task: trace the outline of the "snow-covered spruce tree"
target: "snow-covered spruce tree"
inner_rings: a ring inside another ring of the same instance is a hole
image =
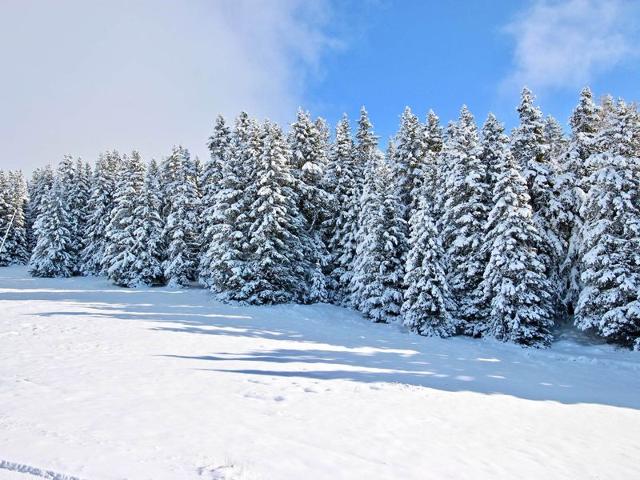
[[[555,221],[553,215],[554,184],[555,170],[546,151],[547,147],[544,136],[544,125],[541,111],[533,104],[534,98],[530,90],[524,87],[521,97],[521,102],[517,110],[520,118],[520,125],[512,132],[511,143],[512,151],[515,161],[520,167],[528,187],[533,214],[534,223],[545,242],[540,253],[548,276],[555,288],[555,302],[558,307],[561,294],[561,283],[559,277],[559,265],[565,249],[562,242],[554,229]]]
[[[610,152],[627,157],[637,157],[640,153],[640,116],[635,105],[626,103],[621,99],[611,105],[601,108],[604,110],[602,120],[594,141],[595,145],[594,150],[597,153]],[[587,174],[591,175],[597,169],[595,165],[587,161]],[[590,176],[585,183],[589,184]]]
[[[134,151],[130,157],[125,157],[122,173],[118,178],[114,201],[114,206],[111,212],[108,228],[108,242],[105,252],[104,260],[107,276],[117,285],[127,287],[133,287],[141,283],[135,267],[140,251],[140,247],[136,233],[143,220],[135,216],[135,211],[143,197],[143,189],[145,174],[145,167],[138,153]]]
[[[421,335],[447,337],[455,334],[457,324],[452,315],[456,308],[448,284],[444,268],[444,250],[441,244],[441,240],[432,217],[429,203],[431,196],[427,192],[427,186],[423,184],[418,207],[413,213],[410,219],[410,236],[409,240],[410,248],[407,255],[404,280],[405,290],[401,312],[404,326]]]
[[[197,155],[196,155],[192,162],[192,172],[193,180],[196,186],[196,187],[200,200],[202,195],[202,181],[204,173],[204,169],[205,167],[203,163]]]
[[[552,153],[558,165],[558,170],[554,186],[555,196],[551,203],[553,226],[564,248],[564,254],[560,260],[560,277],[563,284],[562,299],[568,314],[572,314],[580,289],[580,278],[578,253],[581,241],[579,236],[583,221],[579,213],[587,190],[586,182],[587,178],[586,163],[588,159],[595,151],[595,138],[600,122],[598,108],[593,101],[591,91],[587,87],[581,91],[579,103],[570,117],[571,135],[564,152]]]
[[[164,275],[169,285],[175,287],[188,285],[189,281],[195,280],[198,261],[199,244],[198,223],[199,198],[195,178],[195,164],[190,158],[189,151],[181,146],[176,146],[164,162],[163,167],[164,190],[168,196],[165,200],[165,206],[166,218],[164,228],[164,237],[167,247],[165,260],[163,265]]]
[[[69,209],[65,202],[67,198],[60,178],[56,177],[53,186],[44,196],[38,217],[34,226],[36,234],[37,241],[29,263],[29,271],[31,275],[38,277],[70,277],[74,272],[75,266],[72,254],[73,248],[70,229],[71,221],[68,213]]]
[[[394,150],[387,154],[392,171],[391,186],[400,202],[400,215],[403,220],[402,229],[400,233],[404,238],[400,243],[406,250],[400,253],[404,261],[409,247],[409,221],[419,202],[425,177],[426,171],[432,165],[427,165],[427,151],[425,129],[416,115],[411,112],[410,108],[406,107],[402,115],[400,129],[396,136],[394,141],[390,141],[389,146]]]
[[[365,174],[362,193],[358,196],[359,208],[357,212],[357,224],[353,237],[355,244],[355,254],[349,269],[349,281],[345,294],[344,305],[358,309],[363,298],[362,291],[365,285],[370,279],[365,277],[370,269],[366,263],[369,259],[364,255],[365,249],[365,243],[369,238],[370,231],[367,231],[365,225],[369,227],[378,219],[381,206],[381,200],[378,194],[377,176],[385,159],[381,153],[377,153],[369,164]]]
[[[320,272],[316,268],[311,271],[316,274],[311,281],[311,292],[324,292],[323,297],[316,300],[327,302],[335,302],[338,285],[334,278],[333,273],[335,267],[333,254],[330,249],[330,245],[334,238],[336,222],[336,218],[339,212],[335,197],[336,184],[337,178],[332,168],[332,147],[330,127],[324,118],[319,117],[314,122],[319,135],[319,150],[324,160],[323,174],[320,183],[320,187],[325,193],[325,208],[322,223],[319,227],[323,244],[323,256]]]
[[[395,138],[395,152],[391,160],[395,193],[401,203],[401,216],[407,223],[413,212],[417,207],[424,175],[426,149],[426,137],[423,126],[416,115],[411,112],[410,108],[406,107],[401,117],[401,124],[400,129]]]
[[[69,255],[74,266],[73,271],[75,275],[79,270],[80,258],[84,237],[84,233],[81,229],[84,222],[84,206],[79,204],[81,200],[75,197],[78,192],[77,187],[79,183],[78,173],[71,155],[65,155],[58,166],[56,175],[59,180],[64,205],[68,208],[67,212],[69,220],[68,226],[70,237]]]
[[[331,199],[329,193],[325,190],[324,177],[328,161],[322,132],[317,127],[316,123],[312,122],[309,113],[299,110],[296,121],[292,124],[289,137],[289,143],[291,151],[291,170],[294,180],[292,191],[298,209],[304,218],[304,225],[300,233],[305,252],[305,256],[309,261],[310,269],[307,273],[307,282],[309,288],[306,302],[315,302],[327,300],[323,269],[327,260],[327,248],[325,244],[325,222],[330,217]]]
[[[366,215],[365,209],[373,207],[369,203],[371,197],[376,195],[374,180],[369,178],[377,169],[382,157],[377,147],[378,138],[373,132],[373,127],[369,119],[366,109],[361,107],[354,149],[354,178],[355,182],[354,193],[351,199],[352,204],[346,207],[353,210],[356,216],[356,222],[355,229],[350,232],[351,237],[345,238],[345,249],[342,255],[351,256],[351,264],[346,266],[346,270],[342,276],[347,286],[343,301],[344,306],[359,307],[359,290],[363,284],[354,280],[355,273],[358,269],[358,252],[365,240],[363,222]],[[355,251],[350,250],[355,246]]]
[[[443,145],[443,135],[442,128],[439,121],[439,117],[431,110],[428,112],[425,130],[425,147],[426,147],[423,171],[423,182],[427,185],[422,194],[425,198],[426,204],[435,220],[437,213],[437,199],[442,196],[439,192],[444,186],[445,170],[441,164],[441,153]]]
[[[640,281],[640,188],[640,162],[637,156],[636,143],[640,134],[640,126],[635,109],[620,101],[605,110],[601,128],[596,135],[597,148],[608,150],[592,154],[587,161],[586,168],[590,175],[587,181],[589,189],[580,211],[583,222],[580,251],[582,288],[576,308],[575,325],[584,330],[592,330],[608,340],[640,349],[640,308],[639,303]]]
[[[68,197],[69,210],[71,225],[71,233],[74,245],[74,255],[75,267],[74,274],[78,274],[82,273],[82,252],[86,244],[86,231],[89,212],[88,209],[89,200],[91,193],[91,172],[89,164],[83,162],[79,157],[75,162],[73,174],[73,183],[66,188]]]
[[[604,338],[640,350],[640,210],[638,206],[640,202],[640,175],[637,158],[607,152],[591,155],[587,166],[594,170],[589,180],[590,188],[581,212],[584,222],[582,233],[582,287],[575,313],[575,324],[583,330],[592,330]]]
[[[215,206],[211,211],[213,218],[207,219],[211,239],[204,254],[202,262],[208,265],[208,271],[200,273],[206,278],[206,284],[224,300],[242,300],[240,291],[245,282],[244,274],[247,233],[245,219],[249,209],[249,199],[247,193],[251,190],[250,186],[253,177],[255,157],[250,153],[251,137],[256,130],[246,113],[242,112],[236,120],[233,133],[222,164],[222,172],[219,189],[215,195]]]
[[[443,143],[443,131],[440,124],[440,120],[433,110],[428,111],[425,129],[425,145],[427,150],[437,154],[442,151]]]
[[[482,137],[480,146],[481,150],[480,157],[485,169],[485,178],[484,182],[486,186],[482,191],[486,197],[481,201],[486,207],[488,213],[495,207],[494,200],[494,191],[499,180],[504,173],[505,163],[504,159],[509,149],[509,138],[504,132],[504,127],[502,123],[498,121],[493,113],[490,112],[482,128]],[[488,299],[481,290],[476,295],[478,303],[477,304],[479,317],[487,318],[489,311]],[[491,252],[491,245],[485,241],[480,248],[480,252],[483,264],[487,265],[489,261]],[[477,329],[473,334],[480,334],[485,325],[484,323],[477,325]]]
[[[10,197],[10,186],[8,176],[6,172],[0,169],[0,241],[8,233],[14,212],[14,209]],[[12,254],[10,245],[5,243],[5,245],[0,252],[0,266],[6,266],[12,263]]]
[[[68,213],[70,222],[69,227],[71,238],[71,248],[70,252],[74,266],[74,274],[79,274],[82,270],[82,264],[81,257],[86,238],[87,211],[90,192],[90,187],[88,179],[86,177],[86,170],[84,164],[81,159],[76,159],[75,163],[70,155],[65,155],[58,167],[57,175],[60,179],[63,191],[63,195],[66,197],[64,201],[69,209]]]
[[[357,246],[356,240],[359,203],[355,166],[354,145],[348,118],[345,114],[336,127],[336,137],[331,149],[327,174],[333,187],[333,197],[335,212],[332,217],[332,223],[326,228],[332,233],[328,246],[330,257],[330,276],[333,287],[331,294],[331,301],[339,305],[344,300],[350,280]]]
[[[481,152],[480,157],[485,166],[486,172],[485,182],[486,186],[485,193],[487,196],[484,201],[489,212],[494,207],[493,200],[493,193],[496,185],[500,177],[503,173],[504,165],[504,156],[509,148],[509,138],[504,132],[504,126],[497,119],[493,113],[490,113],[482,128]]]
[[[485,250],[489,257],[483,276],[481,287],[486,313],[485,334],[502,340],[538,347],[547,346],[551,340],[550,330],[553,324],[553,291],[545,272],[545,266],[538,253],[544,242],[533,222],[533,217],[526,183],[508,147],[507,140],[502,133],[503,127],[498,123],[492,127],[496,140],[493,144],[492,153],[493,170],[497,176],[493,189],[493,206],[486,225]]]
[[[369,118],[368,113],[363,105],[360,111],[360,116],[358,122],[358,128],[356,134],[356,141],[354,153],[354,170],[357,189],[357,201],[359,201],[364,189],[365,178],[368,172],[370,172],[370,168],[374,168],[378,159],[378,138],[373,131],[373,126]]]
[[[29,256],[36,244],[36,239],[33,226],[37,218],[38,212],[44,196],[52,186],[54,178],[53,171],[49,164],[43,168],[39,168],[35,169],[27,186],[29,199],[25,215],[26,219],[27,240]]]
[[[136,203],[133,215],[135,220],[136,228],[133,233],[136,240],[134,250],[135,262],[132,266],[132,277],[136,279],[136,284],[151,285],[163,284],[163,271],[162,266],[164,259],[165,246],[163,235],[164,226],[161,215],[161,207],[162,203],[160,197],[161,188],[159,183],[160,171],[157,163],[153,158],[148,167],[140,198]]]
[[[329,160],[331,152],[331,134],[329,125],[325,119],[319,116],[314,123],[319,136],[319,154],[324,160],[323,178],[321,183],[326,191],[331,192],[333,191],[333,186],[327,182],[331,179],[327,175]]]
[[[562,255],[566,255],[566,251],[568,247],[568,240],[565,238],[564,231],[561,232],[562,227],[567,221],[568,213],[559,211],[561,194],[560,188],[561,178],[563,174],[563,161],[567,154],[569,142],[561,126],[553,116],[548,115],[544,121],[543,132],[543,136],[545,147],[545,163],[550,164],[554,174],[552,181],[552,190],[550,210],[550,217],[553,223],[553,228],[564,250]]]
[[[11,199],[16,212],[13,224],[8,236],[12,238],[15,247],[14,256],[15,263],[26,264],[30,257],[27,235],[25,214],[28,203],[28,191],[26,182],[22,171],[14,171],[9,173],[9,177],[11,185]]]
[[[201,255],[199,265],[199,279],[205,287],[210,288],[212,284],[211,271],[211,258],[206,254],[212,244],[216,229],[220,219],[217,213],[217,198],[223,186],[223,176],[225,159],[231,140],[231,131],[220,114],[216,120],[213,132],[209,139],[208,146],[210,153],[210,160],[205,164],[201,182],[202,196],[201,201],[202,215],[201,219],[202,223]]]
[[[464,105],[461,110],[459,121],[451,127],[443,148],[442,160],[447,170],[445,188],[441,191],[442,199],[438,203],[443,206],[441,211],[440,226],[447,259],[448,281],[458,308],[455,314],[463,332],[470,335],[479,335],[483,328],[479,303],[480,297],[478,288],[481,282],[485,265],[481,247],[484,242],[484,227],[488,215],[486,175],[486,166],[482,160],[477,128],[473,116]]]
[[[85,246],[82,252],[82,273],[89,275],[97,275],[107,273],[102,263],[107,242],[107,228],[110,221],[111,211],[114,205],[114,195],[116,187],[117,174],[122,163],[121,155],[115,150],[100,155],[96,163],[91,184],[91,192],[87,209],[88,213],[85,236]]]
[[[22,171],[10,171],[6,174],[0,171],[0,242],[6,236],[5,242],[0,255],[0,266],[12,264],[25,264],[29,258],[25,217],[25,210],[27,206],[27,188]]]
[[[375,322],[389,323],[398,319],[403,301],[403,285],[404,269],[403,254],[406,250],[404,234],[405,228],[400,201],[392,186],[392,171],[383,159],[381,158],[368,164],[363,196],[363,207],[357,252],[351,284],[351,292],[354,305],[368,318]]]
[[[291,170],[288,145],[280,128],[276,125],[266,122],[263,128],[263,144],[262,151],[255,164],[257,186],[256,197],[250,208],[251,225],[249,229],[246,274],[247,281],[242,287],[242,295],[249,304],[269,304],[299,301],[305,295],[306,283],[305,248],[301,239],[305,223],[302,213],[298,210],[293,189],[296,182]]]
[[[546,148],[546,154],[548,158],[547,162],[553,165],[554,170],[557,172],[559,167],[559,159],[566,153],[568,145],[568,140],[559,122],[552,116],[549,115],[544,119],[543,132],[543,137]]]

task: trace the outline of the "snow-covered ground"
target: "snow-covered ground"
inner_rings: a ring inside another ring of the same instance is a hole
[[[445,340],[424,338],[402,332],[398,327],[371,324],[352,311],[325,305],[306,306],[242,307],[218,304],[203,290],[119,289],[100,278],[32,279],[23,267],[0,268],[0,478],[161,479],[544,479],[640,479],[640,355],[603,345],[586,345],[573,337],[555,343],[549,351],[534,351],[495,342],[460,338]]]

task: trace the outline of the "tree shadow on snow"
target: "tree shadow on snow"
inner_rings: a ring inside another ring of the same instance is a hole
[[[227,374],[283,378],[307,378],[319,381],[345,380],[367,384],[385,382],[453,392],[464,391],[486,394],[499,394],[537,401],[553,401],[567,404],[586,403],[640,409],[640,370],[637,362],[625,362],[627,352],[620,352],[620,362],[577,347],[574,355],[553,348],[547,351],[527,350],[493,341],[459,338],[447,340],[421,337],[404,332],[396,326],[371,324],[354,312],[330,305],[249,307],[219,304],[200,290],[142,289],[121,289],[95,279],[90,282],[74,279],[62,281],[53,279],[36,288],[29,282],[11,284],[12,288],[0,293],[0,300],[48,301],[56,302],[56,310],[38,313],[44,317],[77,316],[151,322],[151,330],[186,335],[205,335],[210,337],[211,354],[189,356],[160,351],[156,355],[184,360],[186,368],[223,372]],[[216,336],[265,339],[264,349],[242,354],[216,351]],[[70,310],[60,309],[60,302],[68,304]]]

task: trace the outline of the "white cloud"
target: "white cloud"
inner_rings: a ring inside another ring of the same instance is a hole
[[[538,89],[551,88],[580,87],[592,80],[595,76],[616,66],[635,59],[639,52],[637,32],[638,4],[623,0],[584,0],[550,1],[539,0],[506,27],[506,32],[515,39],[514,69],[503,85],[509,88],[525,85]]]
[[[0,83],[0,168],[30,168],[50,162],[56,163],[66,151],[93,160],[102,149],[115,148],[122,150],[139,149],[146,158],[163,156],[173,143],[182,143],[200,155],[206,155],[204,145],[217,112],[232,117],[242,108],[257,116],[287,122],[295,113],[295,108],[304,101],[305,78],[317,72],[322,58],[337,42],[325,33],[331,13],[329,0],[310,2],[303,0],[193,0],[186,2],[151,0],[112,0],[88,2],[84,0],[3,0],[0,5],[0,63],[3,67]]]

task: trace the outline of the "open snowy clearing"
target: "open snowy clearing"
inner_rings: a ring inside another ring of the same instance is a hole
[[[583,345],[567,338],[546,351],[525,350],[512,345],[461,338],[446,340],[424,338],[402,332],[398,327],[372,324],[351,311],[331,306],[240,307],[218,304],[203,290],[119,289],[100,278],[30,279],[24,267],[0,268],[0,478],[154,479],[496,479],[637,479],[640,454],[640,355],[606,346]]]

